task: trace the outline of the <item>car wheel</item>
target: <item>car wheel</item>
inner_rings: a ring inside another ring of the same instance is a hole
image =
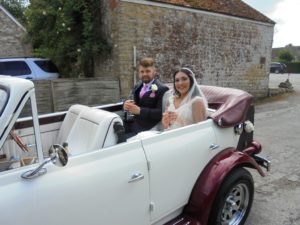
[[[254,190],[253,178],[249,172],[243,168],[239,168],[230,173],[225,179],[219,190],[214,202],[211,214],[209,220],[209,225],[243,225],[245,222],[250,211],[252,205]]]

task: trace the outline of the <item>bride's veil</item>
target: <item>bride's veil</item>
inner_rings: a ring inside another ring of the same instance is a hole
[[[208,106],[207,100],[202,91],[196,80],[195,75],[192,70],[186,67],[181,68],[181,69],[174,73],[174,77],[178,72],[182,72],[189,76],[192,85],[187,95],[182,101],[179,107],[181,108],[180,112],[178,111],[176,112],[181,114],[180,118],[184,118],[188,121],[193,121],[193,119],[189,117],[192,115],[192,111],[191,104],[194,100],[200,99],[203,101],[205,109],[205,113],[206,113]],[[168,107],[169,112],[175,110],[173,97],[175,95],[180,95],[176,90],[174,86],[173,89],[174,90],[170,90],[165,93],[163,97],[162,112],[165,112]],[[176,81],[173,81],[173,85],[174,83]],[[176,124],[176,121],[173,123]],[[184,115],[182,115],[183,112]]]
[[[162,113],[164,113],[169,105],[169,100],[173,95],[174,97],[174,92],[173,90],[169,90],[166,92],[165,93],[163,97],[162,104]]]
[[[208,105],[207,100],[202,91],[201,90],[200,86],[197,84],[197,80],[196,80],[194,72],[190,69],[186,67],[184,67],[180,69],[180,70],[192,78],[193,82],[193,84],[189,91],[188,95],[186,97],[182,102],[181,105],[185,104],[192,101],[193,99],[197,98],[201,98],[203,101],[206,108],[207,110]]]

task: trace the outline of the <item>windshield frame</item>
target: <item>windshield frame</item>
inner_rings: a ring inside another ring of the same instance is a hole
[[[0,117],[1,117],[5,109],[9,99],[10,93],[8,88],[7,87],[0,84],[0,96],[2,92],[3,93],[4,93],[3,99],[4,100],[0,101]],[[0,97],[1,99],[2,97],[2,96]],[[6,93],[6,97],[5,95]]]

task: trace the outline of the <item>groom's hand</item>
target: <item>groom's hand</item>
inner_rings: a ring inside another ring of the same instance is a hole
[[[128,111],[135,115],[139,115],[140,113],[140,107],[135,104],[132,100],[127,100],[126,102],[125,100],[124,106],[124,110]]]

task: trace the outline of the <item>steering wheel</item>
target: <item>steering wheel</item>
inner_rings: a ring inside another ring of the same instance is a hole
[[[12,138],[21,149],[21,150],[25,152],[29,152],[30,149],[28,148],[26,144],[24,144],[20,136],[16,134],[15,130],[13,129],[12,129],[9,134],[10,134]]]

